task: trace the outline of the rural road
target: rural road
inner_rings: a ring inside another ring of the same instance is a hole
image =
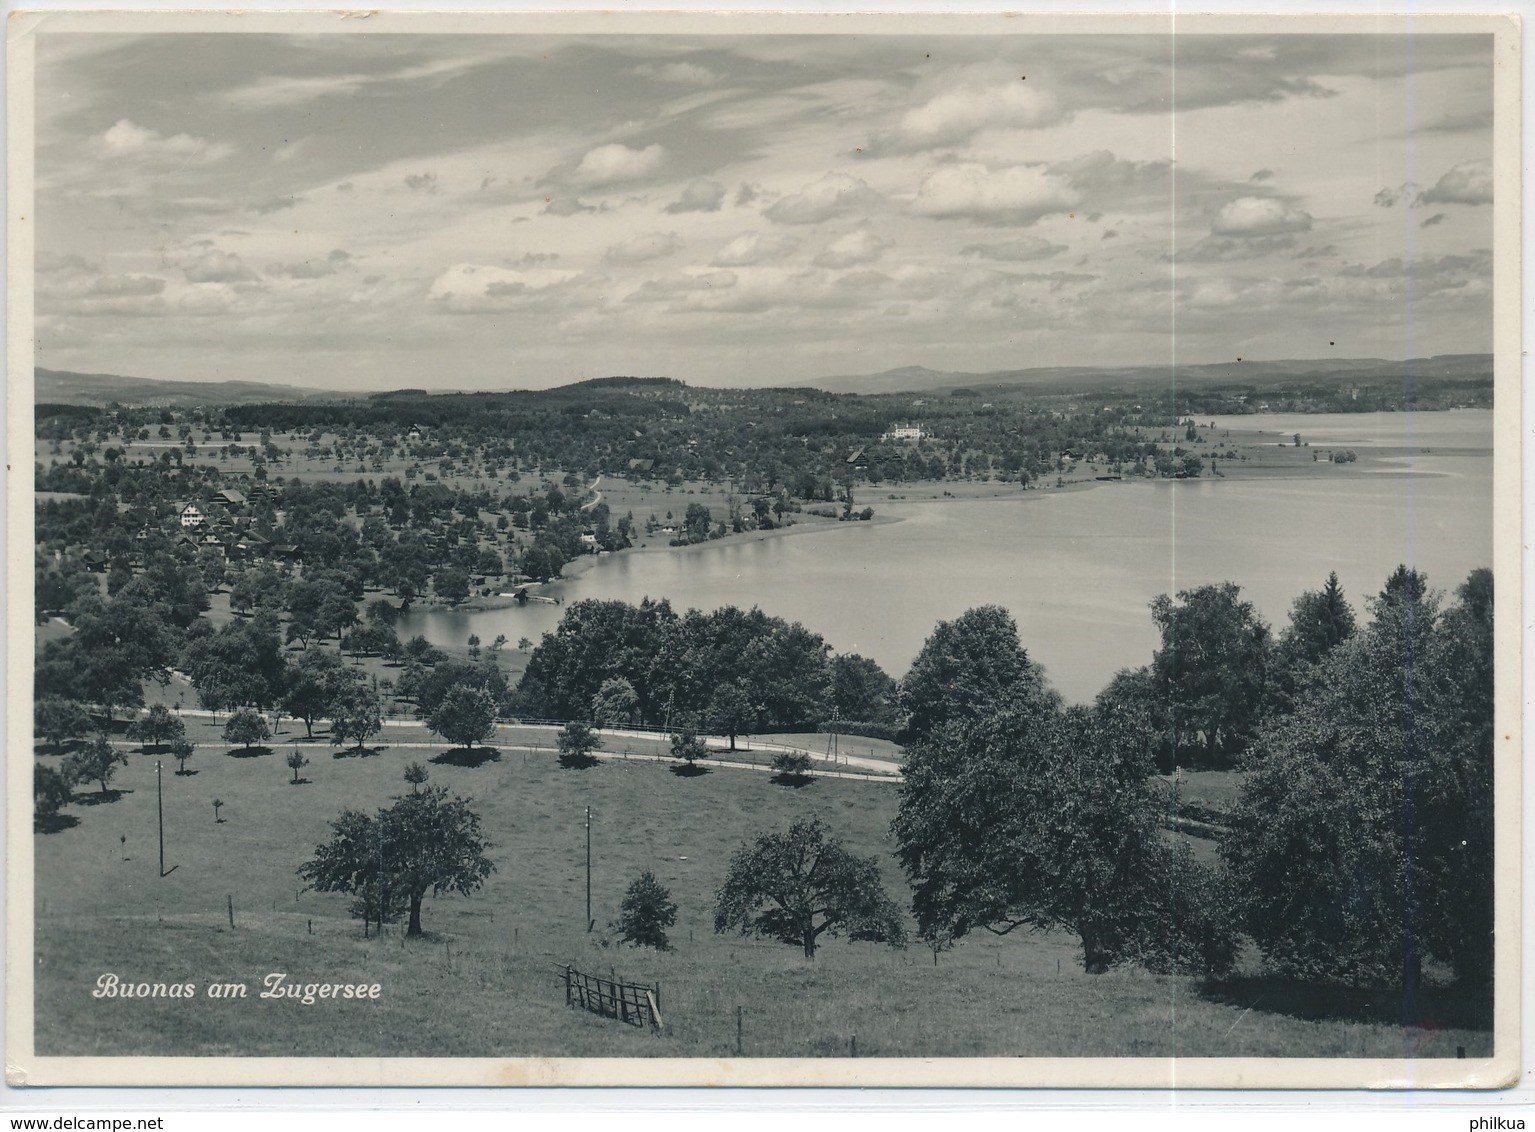
[[[840,755],[835,765],[847,770],[815,770],[815,776],[865,781],[885,781],[899,783],[903,780],[891,762],[851,755]],[[498,747],[502,751],[553,752],[552,735],[558,729],[553,726],[497,723],[496,735],[515,739],[517,733],[537,733],[552,737],[550,746],[511,745]],[[816,765],[826,763],[825,757],[802,746],[795,746],[759,739],[756,748],[807,754]],[[593,753],[599,759],[639,761],[674,762],[670,756],[661,754],[629,754],[597,751]],[[656,732],[616,729],[594,729],[595,733],[604,737],[657,740],[661,737]],[[711,759],[709,766],[772,773],[772,767],[721,759]],[[390,747],[428,750],[446,750],[454,748],[453,743],[407,742],[392,742]],[[384,728],[426,728],[421,720],[383,720]],[[705,737],[706,744],[711,750],[729,751],[728,739]],[[202,709],[182,709],[179,714],[197,718],[213,718],[213,713]],[[193,744],[195,748],[228,749],[228,743],[205,742]]]

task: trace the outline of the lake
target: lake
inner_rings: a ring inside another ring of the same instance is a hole
[[[1031,491],[1009,499],[881,502],[864,489],[879,514],[901,520],[664,551],[606,555],[582,576],[541,591],[565,600],[668,598],[676,609],[756,606],[821,633],[836,651],[866,654],[899,679],[936,624],[979,604],[1001,604],[1015,617],[1025,647],[1068,701],[1089,701],[1120,668],[1147,663],[1159,640],[1147,607],[1155,596],[1212,582],[1233,581],[1278,632],[1299,592],[1317,588],[1334,569],[1358,615],[1399,562],[1426,572],[1432,585],[1450,594],[1474,567],[1492,565],[1492,413],[1486,410],[1412,414],[1260,415],[1214,419],[1217,427],[1300,435],[1314,447],[1348,447],[1358,451],[1421,447],[1429,451],[1377,454],[1378,466],[1343,468],[1317,478],[1121,482],[1068,492]],[[522,608],[469,612],[415,610],[399,624],[402,638],[421,632],[435,643],[462,645],[468,636],[538,639],[558,623],[562,608],[535,604]]]

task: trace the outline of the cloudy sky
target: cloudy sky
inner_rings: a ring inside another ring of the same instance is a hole
[[[36,363],[46,367],[183,380],[257,379],[341,389],[538,387],[609,374],[670,375],[699,385],[786,384],[911,364],[951,370],[1294,357],[1387,357],[1490,350],[1492,89],[1490,36],[1084,36],[573,37],[386,35],[42,35],[37,40]]]

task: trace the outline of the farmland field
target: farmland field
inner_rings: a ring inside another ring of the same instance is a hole
[[[820,817],[858,853],[878,856],[886,885],[902,904],[906,891],[886,833],[898,796],[891,783],[825,780],[786,789],[766,774],[717,768],[697,777],[676,776],[664,763],[612,760],[583,771],[561,769],[547,748],[532,754],[502,743],[500,759],[474,768],[428,763],[432,781],[475,800],[498,867],[479,896],[428,899],[422,940],[404,940],[397,924],[366,939],[344,896],[306,892],[297,872],[343,807],[372,808],[408,789],[401,776],[406,762],[434,757],[424,730],[388,729],[377,756],[339,757],[323,742],[301,744],[311,761],[296,787],[282,757],[304,726],[285,721],[269,755],[230,757],[209,723],[192,721],[188,733],[199,745],[184,777],[164,768],[167,876],[158,878],[154,757],[134,752],[105,802],[70,806],[78,825],[36,838],[36,1047],[43,1054],[442,1056],[723,1056],[736,1054],[736,1007],[741,1007],[743,1056],[870,1056],[1083,1056],[1446,1057],[1488,1054],[1491,1038],[1466,1005],[1429,998],[1422,1026],[1404,1027],[1391,994],[1303,994],[1271,980],[1239,976],[1219,985],[1131,970],[1084,975],[1077,941],[1068,934],[972,935],[935,959],[929,950],[827,940],[811,963],[795,947],[713,933],[711,904],[732,852],[746,838],[804,816]],[[556,967],[563,964],[661,986],[665,1031],[659,1036],[566,1009]],[[669,889],[680,910],[667,954],[618,946],[608,925],[629,882],[647,868]],[[264,977],[277,971],[297,982],[379,982],[377,1002],[259,1000]],[[90,994],[99,975],[111,972],[123,980],[197,984],[196,999],[97,1000]],[[585,933],[585,807],[592,807],[593,932]],[[211,1001],[201,992],[215,980],[248,983],[245,1000]]]

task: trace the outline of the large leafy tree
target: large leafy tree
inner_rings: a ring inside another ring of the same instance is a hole
[[[223,736],[228,743],[242,743],[248,751],[254,744],[264,742],[271,737],[271,730],[264,717],[254,709],[243,708],[234,713],[226,723]]]
[[[106,738],[98,737],[81,749],[66,757],[61,771],[69,782],[94,781],[100,785],[101,794],[108,795],[110,783],[115,776],[118,766],[126,762],[126,758]]]
[[[317,891],[347,892],[369,901],[382,917],[401,907],[408,912],[407,937],[422,936],[421,907],[426,893],[470,895],[479,890],[495,866],[486,854],[492,846],[482,833],[479,816],[469,808],[469,799],[449,796],[445,787],[427,787],[400,797],[394,805],[372,816],[350,809],[332,821],[332,839],[316,847],[314,857],[299,868],[299,874]]]
[[[796,821],[787,832],[768,832],[740,848],[731,859],[725,880],[717,894],[714,924],[716,932],[736,931],[801,946],[806,959],[813,959],[822,934],[904,946],[906,936],[900,910],[885,892],[876,859],[855,856],[817,819]]]
[[[90,718],[81,705],[75,701],[52,698],[38,699],[34,706],[34,731],[57,751],[68,741],[82,736],[90,727]]]
[[[738,684],[724,684],[716,688],[710,699],[706,718],[711,731],[729,736],[730,750],[736,750],[736,737],[752,728],[757,718],[757,711],[748,692]]]
[[[337,697],[332,709],[331,743],[338,746],[350,740],[356,739],[356,751],[361,752],[366,741],[381,731],[383,726],[382,713],[378,696],[359,683],[354,682]]]
[[[1228,766],[1246,749],[1261,720],[1266,693],[1271,646],[1269,629],[1250,603],[1241,600],[1239,587],[1230,582],[1179,592],[1175,601],[1162,594],[1151,603],[1152,616],[1162,636],[1162,646],[1154,653],[1152,670],[1168,709],[1170,732],[1167,739],[1174,762],[1193,761],[1212,766]]]
[[[1479,571],[1461,588],[1459,603],[1444,615],[1421,575],[1400,569],[1371,605],[1371,623],[1325,655],[1316,678],[1302,687],[1291,713],[1276,720],[1260,737],[1224,849],[1249,928],[1273,970],[1310,980],[1360,985],[1392,985],[1413,993],[1427,955],[1449,961],[1464,978],[1485,978],[1491,967],[1492,875],[1491,576]]]
[[[279,641],[277,620],[271,613],[261,612],[250,619],[230,622],[215,633],[204,633],[191,637],[183,651],[181,665],[202,700],[215,710],[210,701],[217,701],[220,706],[249,706],[263,712],[280,702],[288,686],[287,665]]]
[[[282,700],[283,708],[291,717],[305,721],[307,735],[312,738],[314,720],[330,716],[340,698],[355,681],[338,656],[329,652],[316,650],[305,652],[297,663],[289,666],[287,687]]]
[[[605,680],[592,700],[591,713],[593,723],[599,727],[622,727],[635,723],[639,707],[639,698],[632,684],[621,676]]]
[[[186,729],[183,721],[175,715],[163,704],[153,704],[144,715],[129,724],[126,734],[129,739],[153,746],[157,752],[164,743],[184,737]]]
[[[966,721],[985,715],[1017,689],[1027,689],[1043,694],[1043,676],[1022,648],[1013,618],[998,605],[973,608],[954,621],[940,622],[925,643],[900,686],[900,699],[909,738],[919,741],[940,731],[949,723]]]
[[[526,699],[531,690],[538,689],[537,714],[570,719],[585,717],[604,682],[616,678],[626,679],[638,696],[641,718],[651,723],[663,718],[677,682],[676,662],[681,652],[679,620],[667,602],[644,601],[638,607],[617,601],[584,600],[569,605],[554,633],[546,633],[530,658],[519,692]]]
[[[1016,691],[983,716],[953,721],[909,750],[897,817],[892,826],[902,863],[913,886],[913,906],[921,934],[934,947],[945,946],[977,929],[1005,935],[1019,928],[1073,931],[1081,940],[1085,970],[1096,973],[1130,961],[1165,970],[1219,970],[1231,963],[1235,940],[1210,895],[1217,882],[1160,837],[1161,805],[1147,784],[1152,762],[1146,719],[1122,698],[1062,711]]]
[[[855,654],[841,654],[830,659],[829,706],[836,716],[843,720],[893,724],[898,714],[898,685],[874,660]]]
[[[449,741],[472,749],[475,742],[485,740],[494,730],[497,701],[487,690],[472,683],[461,683],[450,689],[443,697],[437,709],[428,719],[429,728]]]

